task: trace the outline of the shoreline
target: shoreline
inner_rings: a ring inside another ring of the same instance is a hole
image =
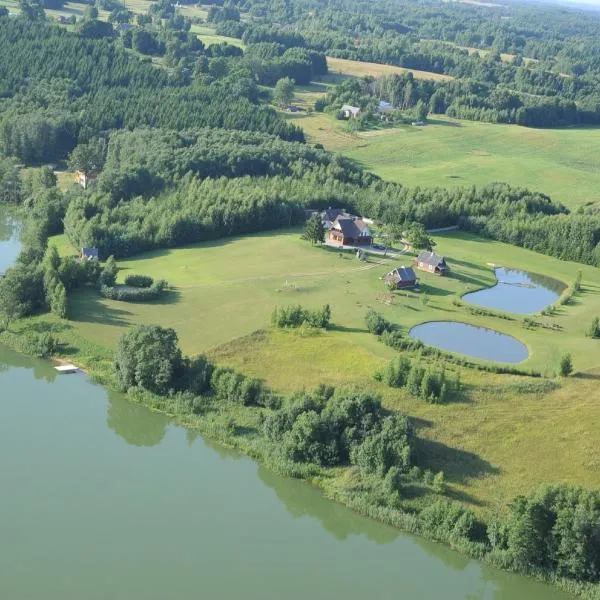
[[[98,370],[76,358],[68,359],[58,354],[40,359],[52,365],[69,363],[74,365],[93,383],[101,385],[107,390],[119,392],[128,401],[169,417],[179,426],[197,431],[204,437],[225,447],[235,450],[256,461],[278,475],[301,480],[315,488],[327,499],[343,506],[362,516],[392,527],[405,535],[415,536],[441,545],[465,557],[499,570],[535,580],[557,588],[573,597],[588,600],[600,600],[600,585],[581,583],[565,579],[556,579],[541,573],[524,573],[503,568],[490,560],[488,554],[476,552],[462,544],[454,543],[451,538],[441,539],[421,529],[418,520],[418,514],[395,508],[376,505],[369,501],[363,492],[350,497],[344,490],[328,483],[335,484],[337,470],[300,464],[293,470],[279,469],[260,445],[235,434],[234,417],[231,410],[220,411],[219,416],[226,422],[217,422],[211,413],[205,414],[186,413],[169,410],[170,398],[161,397],[146,391],[121,392],[116,385],[112,373]],[[21,336],[13,331],[8,339],[4,332],[0,332],[0,343],[23,355],[31,357],[13,342]]]

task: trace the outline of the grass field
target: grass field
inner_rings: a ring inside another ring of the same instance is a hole
[[[330,73],[359,77],[369,75],[376,77],[380,77],[384,75],[399,74],[411,72],[416,79],[421,79],[441,81],[446,81],[454,79],[451,76],[435,73],[382,64],[356,61],[331,57],[327,57],[328,66]]]
[[[193,24],[191,30],[192,32],[197,34],[199,39],[201,39],[206,46],[213,45],[211,44],[225,43],[242,48],[244,48],[244,44],[241,40],[236,38],[218,35],[215,34],[215,29],[211,26]],[[182,14],[186,14],[182,9]]]
[[[342,152],[385,179],[411,186],[431,187],[435,186],[448,187],[480,185],[501,181],[543,192],[572,208],[600,202],[600,174],[597,158],[600,148],[600,128],[533,129],[510,125],[500,125],[454,120],[444,117],[432,117],[426,127],[403,126],[351,134],[344,131],[342,123],[322,113],[311,115],[290,115],[306,132],[310,141],[320,143],[329,149]]]
[[[456,233],[436,236],[439,250],[448,256],[453,276],[444,279],[421,272],[421,293],[388,294],[379,278],[394,264],[411,262],[409,255],[395,261],[375,259],[365,264],[349,255],[341,259],[337,252],[313,247],[299,239],[297,230],[222,240],[185,248],[155,252],[122,262],[119,279],[132,272],[167,278],[175,290],[162,303],[132,304],[103,300],[92,290],[76,293],[71,302],[71,320],[60,325],[72,328],[62,333],[88,357],[87,342],[100,345],[103,359],[125,329],[135,323],[155,323],[176,328],[185,353],[208,351],[213,359],[265,380],[273,388],[285,392],[326,382],[338,386],[366,385],[381,394],[387,407],[410,413],[419,425],[427,467],[445,471],[452,495],[485,512],[544,481],[600,485],[600,463],[596,450],[600,436],[598,429],[588,425],[600,419],[600,404],[596,399],[600,369],[599,342],[584,337],[584,330],[593,315],[600,314],[600,275],[597,270],[551,259],[528,251]],[[481,324],[515,335],[529,346],[531,358],[522,365],[553,371],[561,354],[571,350],[579,374],[561,385],[554,382],[462,370],[466,390],[464,400],[444,406],[430,406],[375,382],[371,376],[395,354],[365,331],[363,319],[367,307],[373,307],[406,330],[413,324],[436,318],[461,320]],[[563,327],[563,331],[527,330],[517,321],[476,317],[451,303],[456,294],[493,283],[494,277],[487,262],[524,268],[571,282],[578,268],[583,268],[583,292],[551,319]],[[269,330],[268,323],[273,306],[298,303],[315,308],[327,302],[332,306],[334,327],[327,332],[306,334]],[[63,236],[52,239],[63,255],[72,251]]]

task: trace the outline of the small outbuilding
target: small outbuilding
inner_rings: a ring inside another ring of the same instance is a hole
[[[394,108],[392,104],[388,102],[381,100],[383,101],[380,101],[376,110],[377,113],[381,115],[386,115],[392,112],[393,112]]]
[[[98,248],[94,247],[84,247],[80,249],[80,257],[79,255],[80,260],[94,260],[99,261],[99,253]]]
[[[385,283],[389,287],[397,289],[403,289],[415,287],[417,282],[415,271],[410,267],[401,266],[388,273],[384,278]]]
[[[438,255],[434,252],[427,251],[423,251],[417,256],[416,264],[418,269],[443,276],[448,273],[448,266],[444,257]]]
[[[342,112],[345,118],[356,118],[360,116],[361,112],[361,108],[346,104],[344,104],[341,109]]]

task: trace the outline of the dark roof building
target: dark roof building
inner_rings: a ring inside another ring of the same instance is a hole
[[[338,216],[332,224],[329,233],[329,241],[337,244],[353,246],[358,245],[372,245],[372,234],[368,226],[363,220],[353,216]]]
[[[98,248],[94,247],[85,247],[80,249],[80,260],[99,260],[99,253]]]
[[[388,273],[384,278],[385,283],[389,286],[398,289],[413,287],[416,285],[416,275],[414,270],[410,267],[401,266]]]
[[[448,267],[444,257],[436,254],[435,252],[427,251],[423,251],[418,255],[416,263],[418,269],[441,275],[445,275],[448,271]]]

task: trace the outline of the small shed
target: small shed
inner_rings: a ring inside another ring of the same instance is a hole
[[[415,271],[410,267],[401,266],[388,273],[384,278],[385,284],[396,289],[403,289],[415,287],[417,282]]]
[[[393,105],[391,103],[384,101],[380,101],[376,110],[376,112],[380,114],[381,115],[386,115],[392,112],[394,109]]]
[[[84,247],[80,249],[80,257],[79,255],[80,260],[99,260],[99,253],[98,248],[94,247]]]
[[[418,269],[443,276],[446,275],[449,269],[444,256],[437,255],[435,252],[423,251],[417,256],[416,264]]]
[[[346,104],[344,104],[341,109],[342,113],[343,113],[345,118],[356,118],[360,116],[361,112],[361,108]]]

